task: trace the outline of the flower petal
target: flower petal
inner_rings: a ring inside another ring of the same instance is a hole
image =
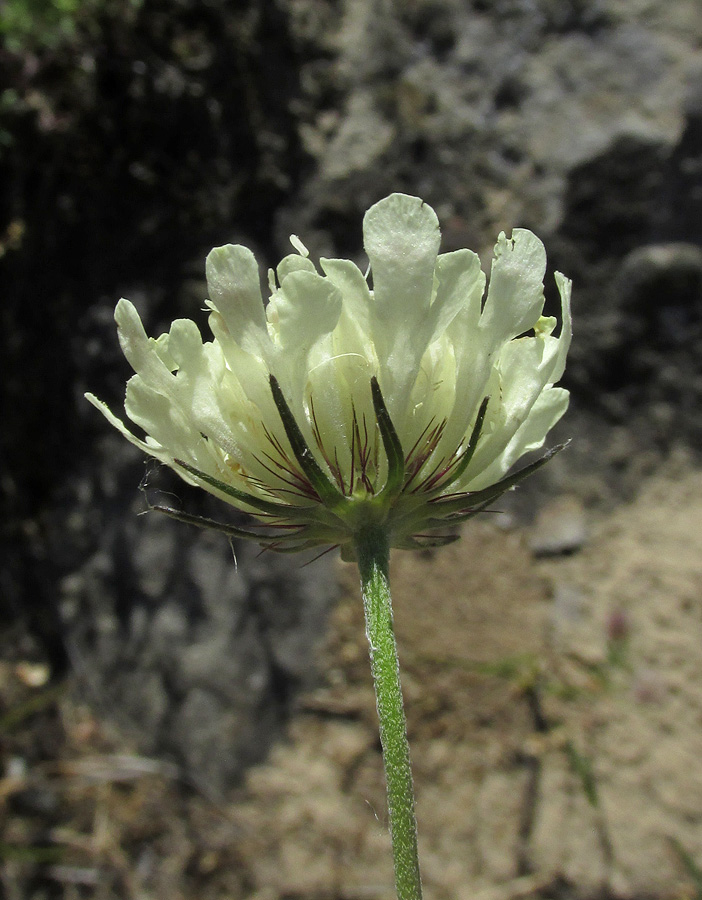
[[[478,255],[468,250],[458,250],[448,253],[439,255],[436,264],[436,295],[431,307],[432,338],[442,335],[459,312],[465,311],[466,327],[476,328],[481,312],[481,300],[485,285],[485,278]]]
[[[370,325],[371,293],[362,272],[354,263],[348,260],[330,259],[321,258],[320,266],[329,280],[343,295],[343,303],[338,332],[335,336],[335,343],[349,345],[343,349],[360,350],[369,345]]]
[[[297,271],[306,271],[316,273],[316,269],[314,263],[308,258],[299,254],[290,254],[282,259],[276,269],[278,284],[282,284],[283,280],[291,273]]]
[[[527,418],[516,431],[502,453],[494,459],[492,463],[466,485],[466,489],[473,491],[485,488],[501,479],[517,460],[527,453],[542,448],[549,431],[560,419],[568,408],[569,394],[565,389],[554,387],[542,392],[535,401]]]
[[[526,337],[511,341],[504,345],[494,371],[497,376],[497,385],[492,387],[490,393],[495,398],[488,408],[487,425],[483,438],[466,473],[466,486],[469,482],[472,488],[474,479],[478,478],[480,485],[487,483],[483,474],[489,469],[490,477],[499,470],[499,478],[518,457],[508,453],[508,448],[521,445],[511,445],[517,432],[534,415],[534,424],[527,427],[532,428],[543,421],[536,415],[537,404],[551,382],[553,370],[558,358],[559,340],[549,336]]]
[[[540,315],[544,305],[543,280],[546,268],[546,254],[543,244],[531,231],[524,229],[514,229],[510,241],[502,232],[495,247],[495,257],[492,265],[487,297],[480,325],[488,332],[493,343],[498,344],[522,334],[532,328]]]
[[[121,347],[126,358],[136,373],[141,374],[155,386],[168,393],[171,376],[170,368],[163,362],[164,348],[148,338],[136,308],[131,302],[123,298],[117,304],[114,317],[118,327],[118,335]]]
[[[428,341],[427,317],[433,293],[434,272],[440,241],[439,223],[435,211],[418,198],[402,194],[392,194],[369,209],[364,218],[364,245],[370,261],[373,280],[372,332],[379,359],[383,361],[383,369],[379,374],[380,385],[394,419],[404,415],[410,391]]]
[[[218,311],[230,335],[242,349],[265,359],[268,336],[265,313],[260,288],[259,268],[253,253],[243,246],[230,244],[213,249],[206,259],[206,274],[211,306]]]
[[[559,344],[558,355],[551,378],[552,383],[558,382],[562,376],[565,368],[567,354],[572,340],[572,323],[570,306],[572,287],[572,281],[559,272],[555,272],[555,279],[561,298],[562,320]]]
[[[170,463],[171,457],[169,453],[153,443],[148,443],[134,435],[126,426],[123,421],[112,412],[104,401],[99,400],[96,396],[91,393],[86,393],[84,396],[94,407],[100,411],[110,424],[114,427],[132,444],[144,452],[159,459],[164,462]]]
[[[285,354],[294,357],[305,356],[320,337],[333,331],[341,313],[342,295],[328,280],[314,272],[298,270],[290,273],[284,278],[278,291],[273,295],[266,310],[268,321],[276,342]]]
[[[396,193],[380,201],[368,210],[364,218],[364,245],[371,264],[376,314],[379,320],[389,323],[421,318],[427,311],[431,302],[434,271],[440,243],[440,235],[438,219],[433,209],[417,197]]]

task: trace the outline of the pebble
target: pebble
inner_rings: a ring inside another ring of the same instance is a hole
[[[587,527],[585,513],[582,503],[578,498],[571,496],[563,496],[551,502],[540,511],[531,530],[528,547],[535,556],[552,556],[575,552],[581,548],[587,539]]]

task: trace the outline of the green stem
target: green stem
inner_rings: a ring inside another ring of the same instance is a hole
[[[365,528],[356,536],[355,547],[360,575],[371,664],[378,710],[380,733],[387,787],[389,819],[398,900],[421,900],[422,895],[417,846],[417,830],[414,806],[414,796],[405,717],[400,680],[389,584],[389,544],[387,532],[382,526]]]

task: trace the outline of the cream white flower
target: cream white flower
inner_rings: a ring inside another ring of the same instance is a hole
[[[256,517],[251,530],[217,524],[222,530],[255,538],[273,549],[289,550],[340,544],[348,553],[356,533],[369,522],[387,528],[392,546],[407,548],[452,541],[451,527],[483,508],[535,467],[507,474],[522,455],[542,446],[548,432],[568,407],[568,391],[555,386],[562,374],[571,337],[569,280],[557,273],[555,277],[562,302],[561,334],[555,337],[556,319],[542,316],[546,255],[541,241],[528,230],[515,229],[511,237],[498,236],[486,298],[484,277],[477,254],[465,249],[439,255],[440,227],[433,209],[416,197],[395,193],[371,207],[364,217],[364,246],[371,264],[368,278],[349,260],[321,259],[319,271],[296,236],[290,239],[297,252],[285,257],[269,275],[270,299],[264,307],[256,259],[243,245],[214,248],[206,260],[212,340],[204,343],[195,322],[180,318],[158,340],[147,337],[135,307],[123,298],[114,312],[124,353],[136,374],[128,381],[125,406],[128,418],[146,434],[138,438],[95,397],[87,396],[132,443],[176,470],[184,478]]]

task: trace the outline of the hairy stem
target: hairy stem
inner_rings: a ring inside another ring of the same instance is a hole
[[[389,819],[398,900],[421,900],[422,895],[417,846],[417,830],[414,806],[414,796],[404,709],[400,682],[398,658],[393,626],[393,620],[389,582],[389,544],[387,532],[382,526],[365,527],[356,537],[355,546],[360,575],[372,672],[376,696],[387,788]]]

